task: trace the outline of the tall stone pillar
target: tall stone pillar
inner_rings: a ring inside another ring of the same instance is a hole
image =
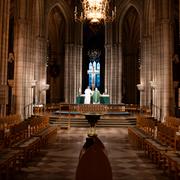
[[[121,43],[120,44],[118,38],[113,38],[113,32],[115,35],[115,31],[114,28],[115,24],[111,23],[107,23],[106,25],[105,23],[105,92],[107,92],[110,96],[110,103],[117,104],[122,102],[122,53],[121,55],[122,50]]]
[[[111,50],[112,49],[111,45],[105,45],[105,92],[107,92],[110,96],[111,98],[112,96],[112,88],[111,84],[112,80],[112,65]],[[110,101],[112,102],[112,100],[110,97]]]
[[[159,120],[160,120],[161,114],[161,90],[160,92],[161,84],[160,69],[161,61],[160,63],[161,57],[160,59],[161,55],[160,49],[161,47],[161,29],[160,25],[158,25],[154,28],[153,37],[153,42],[152,53],[153,51],[152,58],[152,80],[151,84],[152,92],[152,103],[153,117],[154,117]]]
[[[156,20],[153,35],[153,44],[152,71],[152,84],[154,84],[153,93],[153,115],[159,120],[163,121],[165,116],[172,115],[173,101],[173,95],[172,66],[173,44],[172,21],[172,1],[170,0],[157,0],[159,1],[155,1],[156,7]]]
[[[110,83],[111,89],[111,97],[110,95],[111,99],[111,101],[114,105],[116,102],[116,89],[117,73],[117,67],[118,69],[117,64],[117,58],[115,57],[116,51],[116,46],[113,46],[111,50],[112,50],[112,54],[111,59],[112,64],[110,65],[112,65],[111,68],[112,66],[111,71],[111,78],[112,78]]]
[[[113,69],[112,51],[112,24],[110,23],[106,23],[105,26],[105,92],[109,94],[110,96],[110,103],[114,102],[113,101],[112,97],[113,93],[112,81]]]
[[[15,98],[16,104],[16,113],[19,114],[23,114],[24,116],[24,112],[25,100],[24,102],[25,96],[24,92],[25,78],[25,67],[26,51],[26,47],[27,29],[27,23],[25,19],[26,18],[20,18],[16,20],[16,33],[14,38],[14,42],[15,60],[15,70],[14,74],[15,86],[15,94],[16,100]]]
[[[47,43],[46,39],[42,36],[36,38],[36,46],[35,67],[35,80],[37,81],[36,84],[36,90],[35,94],[36,100],[37,105],[38,103],[42,104],[46,104],[46,90],[48,89],[48,85],[46,83],[46,71],[47,61],[46,63],[47,57]]]
[[[8,44],[9,26],[10,7],[10,0],[1,0],[0,3],[0,117],[6,115],[6,105],[8,102],[8,94],[7,77],[7,70],[8,52]]]
[[[163,9],[162,10],[161,30],[161,43],[162,41],[161,50],[161,70],[160,68],[161,77],[162,85],[161,83],[162,102],[162,118],[161,116],[162,120],[165,116],[172,115],[173,101],[173,85],[172,72],[172,68],[173,42],[173,32],[171,16],[172,18],[172,10],[171,5],[172,1],[170,0],[164,0],[162,1],[161,1]]]
[[[74,104],[76,101],[76,97],[80,92],[78,91],[81,91],[82,87],[82,46],[80,45],[76,45],[76,50],[75,55],[76,59],[75,66],[75,71],[76,73],[74,79],[75,77],[75,83],[76,81],[75,88],[75,92],[76,96],[74,98]]]
[[[69,60],[70,48],[68,44],[66,44],[65,47],[65,64],[64,69],[65,67],[64,74],[64,84],[65,82],[64,87],[65,103],[68,103],[69,101],[70,96],[69,87]]]
[[[118,87],[117,92],[118,98],[117,96],[117,101],[118,105],[120,103],[122,103],[122,45],[123,44],[119,43],[117,48],[117,52],[118,66],[117,73],[118,79],[117,85]]]
[[[115,44],[112,49],[112,60],[111,58],[112,64],[112,69],[111,67],[112,74],[112,78],[110,86],[111,86],[112,91],[111,100],[112,98],[112,103],[116,104],[121,103],[122,95],[121,89],[122,79],[122,58],[120,58],[120,53],[121,51],[120,44]]]
[[[143,87],[144,85],[144,90],[140,92],[141,99],[140,106],[143,106],[150,107],[152,102],[151,91],[150,83],[152,79],[152,58],[151,53],[152,55],[151,44],[151,37],[148,35],[144,35],[142,39],[142,47],[144,48],[141,48],[142,52],[142,58],[140,63],[141,68],[141,72],[140,83]]]
[[[75,74],[75,66],[76,62],[75,59],[76,59],[74,55],[74,45],[72,44],[66,44],[65,47],[65,89],[64,87],[65,93],[65,102],[68,103],[73,103],[74,101],[74,97],[76,97],[75,90],[75,78],[74,80]]]

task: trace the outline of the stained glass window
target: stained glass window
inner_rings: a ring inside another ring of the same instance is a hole
[[[88,52],[89,58],[89,62],[88,77],[88,84],[92,89],[97,87],[98,89],[100,86],[100,51],[96,50],[92,50]]]

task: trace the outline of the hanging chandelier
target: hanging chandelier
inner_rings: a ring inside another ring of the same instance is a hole
[[[85,21],[89,21],[91,23],[97,23],[109,21],[113,21],[115,17],[116,13],[116,6],[111,12],[110,7],[109,0],[82,0],[82,4],[81,2],[82,8],[82,12],[79,13],[78,10],[77,6],[75,6],[74,16],[76,21],[79,20],[82,22]]]

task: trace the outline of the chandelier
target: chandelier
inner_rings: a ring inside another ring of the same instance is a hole
[[[97,49],[90,49],[89,51],[88,49],[88,54],[90,61],[92,61],[96,60],[100,57],[101,53],[101,51]]]
[[[103,21],[105,22],[108,21],[113,21],[115,17],[116,13],[116,6],[110,13],[110,9],[109,0],[82,0],[82,8],[83,12],[79,13],[78,12],[77,6],[75,6],[74,17],[75,15],[75,20],[80,20],[81,22],[85,20],[89,21],[91,23],[99,23]]]

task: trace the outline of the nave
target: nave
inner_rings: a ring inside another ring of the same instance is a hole
[[[46,147],[42,149],[38,155],[34,157],[32,161],[28,163],[26,167],[23,167],[21,172],[16,174],[14,177],[15,180],[36,180],[34,179],[43,180],[74,180],[75,178],[76,168],[78,164],[79,156],[81,150],[86,140],[88,128],[72,128],[68,129],[58,129],[57,135]],[[144,157],[144,152],[133,150],[133,149],[128,140],[128,128],[98,128],[97,131],[99,139],[102,141],[107,151],[108,156],[112,169],[113,176],[113,180],[131,180],[129,179],[138,180],[165,180],[170,179],[165,175],[164,175],[162,170],[158,169],[155,164],[152,163],[150,159]]]

